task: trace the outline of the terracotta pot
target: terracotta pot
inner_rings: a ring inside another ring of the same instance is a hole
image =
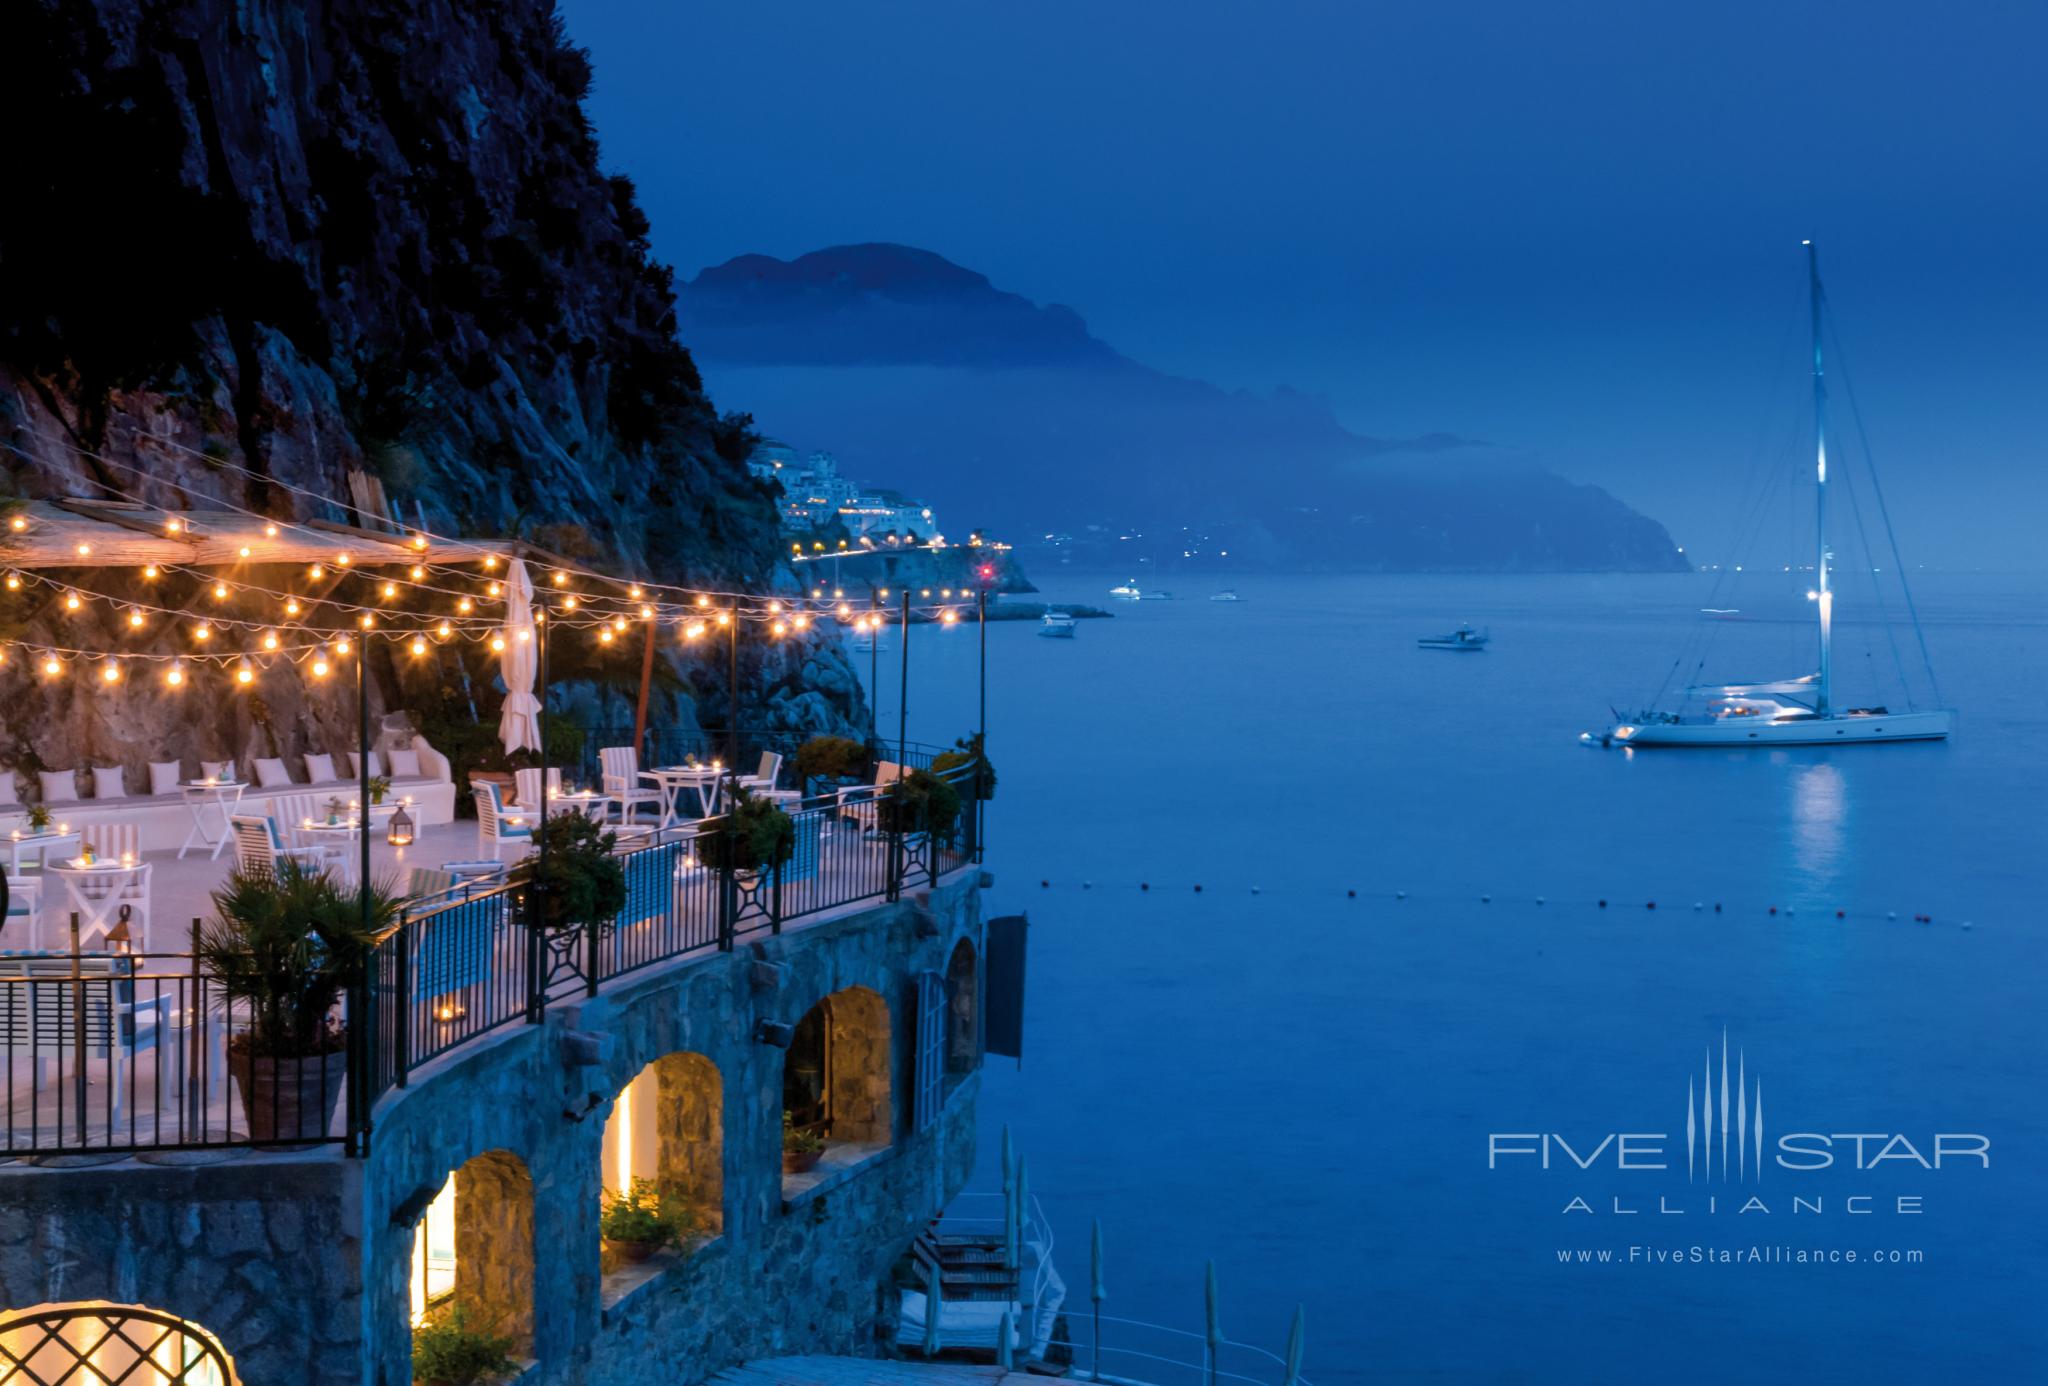
[[[341,1049],[328,1054],[299,1057],[261,1057],[230,1051],[227,1057],[229,1070],[240,1096],[252,1140],[318,1141],[327,1139],[346,1075],[347,1052]]]
[[[822,1158],[823,1150],[803,1152],[793,1151],[785,1149],[783,1153],[783,1169],[785,1173],[803,1173],[815,1168]]]
[[[652,1241],[623,1241],[604,1238],[601,1243],[605,1251],[621,1264],[634,1264],[646,1261],[661,1249],[661,1243]]]

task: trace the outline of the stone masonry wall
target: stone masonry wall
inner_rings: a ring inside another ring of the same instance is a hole
[[[756,947],[655,968],[577,1007],[553,1008],[542,1025],[515,1026],[413,1072],[409,1086],[378,1104],[369,1158],[351,1162],[333,1150],[239,1155],[221,1163],[173,1167],[128,1160],[91,1168],[0,1167],[0,1309],[94,1299],[171,1310],[215,1334],[233,1357],[243,1386],[399,1386],[410,1379],[412,1223],[430,1192],[468,1163],[457,1189],[458,1294],[529,1315],[534,1366],[520,1386],[621,1386],[655,1379],[686,1386],[740,1360],[769,1353],[872,1351],[890,1298],[883,1284],[892,1261],[966,1179],[972,1160],[976,1080],[957,1084],[933,1130],[910,1133],[916,974],[943,970],[960,939],[983,947],[978,888],[970,876],[929,896],[793,930]],[[692,1189],[723,1204],[707,1244],[607,1279],[600,1267],[600,1149],[612,1099],[644,1066],[680,1052],[702,1057],[664,1068],[699,1095],[711,1090],[700,1063],[716,1066],[719,1111],[682,1107],[658,1115],[664,1133],[721,1150],[716,1169],[691,1173]],[[813,1005],[850,987],[873,992],[887,1038],[870,1025],[889,1079],[866,1092],[891,1147],[786,1199],[781,1164],[782,1050],[755,1038],[758,1021],[793,1023]],[[485,1230],[463,1216],[463,1183],[488,1178],[516,1214]],[[607,1035],[601,1064],[573,1066],[568,1031]]]

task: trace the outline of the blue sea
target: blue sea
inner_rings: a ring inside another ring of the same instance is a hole
[[[2048,763],[2048,578],[1926,574],[1917,589],[1930,655],[1960,729],[1948,744],[1722,753],[1588,750],[1575,739],[1655,688],[1714,597],[1705,576],[1236,577],[1239,604],[1208,602],[1219,579],[1161,578],[1179,600],[1113,605],[1106,590],[1127,574],[1034,573],[1047,597],[1115,607],[1069,642],[1039,639],[1027,622],[990,626],[989,749],[1002,781],[991,815],[992,911],[1031,917],[1026,1056],[988,1067],[979,1187],[996,1187],[999,1130],[1009,1124],[1054,1227],[1086,1365],[1089,1227],[1103,1225],[1108,1316],[1200,1330],[1205,1260],[1216,1261],[1224,1332],[1280,1350],[1297,1303],[1306,1308],[1306,1375],[1314,1382],[2040,1381],[2048,1355],[2048,1203],[2042,778]],[[975,721],[975,634],[914,629],[908,717],[913,738],[948,742]],[[1767,599],[1709,634],[1753,678],[1811,669],[1809,612]],[[1891,636],[1844,608],[1836,656],[1852,700],[1892,662]],[[1196,1361],[1200,1344],[1109,1322],[1105,1343]],[[1485,654],[1424,653],[1414,641],[1467,620],[1492,632]],[[900,696],[894,650],[881,661],[880,722],[892,732]],[[1104,1370],[1180,1382],[1165,1364],[1108,1356]]]

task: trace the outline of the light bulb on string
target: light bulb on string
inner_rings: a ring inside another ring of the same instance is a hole
[[[82,542],[76,545],[76,551],[79,557],[88,557],[92,552],[91,544]]]
[[[485,555],[482,561],[482,565],[486,571],[495,571],[498,561],[495,555]]]
[[[559,571],[555,571],[552,575],[551,580],[554,585],[558,586],[562,586],[566,584],[568,579],[566,573]]]
[[[794,627],[799,631],[808,629],[810,622],[810,616],[803,614],[799,614],[793,618]]]
[[[156,580],[160,574],[159,566],[154,564],[148,564],[143,570],[143,576],[145,580],[150,581]]]
[[[498,653],[502,653],[506,647],[504,639],[501,635],[494,635],[490,640],[490,647],[493,652]]]
[[[182,686],[185,680],[185,675],[181,663],[174,661],[167,669],[165,673],[165,682],[167,686],[174,688]]]
[[[381,596],[386,600],[395,599],[398,595],[398,589],[395,583],[388,581],[382,585]]]
[[[499,597],[502,593],[502,585],[498,582],[494,581],[489,584],[488,591],[488,595],[494,598]]]
[[[230,591],[224,582],[217,582],[212,589],[212,597],[217,602],[227,600]]]
[[[426,571],[423,566],[415,565],[409,571],[409,575],[412,580],[416,582],[424,580],[426,576]]]
[[[469,614],[473,608],[473,604],[470,598],[464,597],[459,600],[457,604],[458,614]]]
[[[700,594],[695,598],[695,605],[700,608],[708,607],[710,603],[708,596]]]
[[[82,601],[76,592],[67,594],[65,601],[66,610],[76,612],[82,607]]]
[[[10,573],[5,580],[6,589],[11,591],[20,589],[22,584],[18,575]]]
[[[415,657],[425,655],[428,651],[428,643],[424,638],[416,637],[410,643],[410,651]]]
[[[51,678],[61,675],[63,668],[62,662],[54,654],[46,658],[42,667],[44,675]]]
[[[101,677],[104,682],[110,684],[119,682],[121,677],[121,670],[118,662],[109,659],[101,666]]]
[[[323,566],[317,563],[310,566],[308,571],[310,578],[317,581],[325,577],[325,570]]]
[[[237,683],[241,685],[248,685],[254,682],[255,672],[252,666],[246,662],[238,665],[235,676]]]
[[[705,634],[705,626],[701,623],[695,623],[685,628],[684,635],[687,640],[697,640]]]
[[[444,620],[437,625],[436,630],[437,636],[443,639],[449,638],[452,633],[452,627],[450,623]]]
[[[629,589],[629,597],[635,600],[640,599],[643,595],[643,588],[638,584],[632,584]]]
[[[950,608],[942,611],[941,618],[942,623],[949,626],[957,623],[959,619],[958,612]]]
[[[239,557],[243,559],[247,559],[251,557],[253,552],[250,546],[246,545],[241,545],[238,550]]]
[[[576,610],[578,605],[576,596],[571,595],[564,598],[563,608],[565,611],[572,612]]]
[[[351,650],[351,643],[346,637],[336,641],[334,645],[334,653],[339,656],[347,656]]]
[[[717,624],[721,627],[727,627],[731,622],[731,617],[729,612],[721,611],[716,616]]]
[[[276,650],[279,646],[279,639],[275,632],[266,632],[262,640],[264,650]]]
[[[24,516],[16,515],[10,518],[10,528],[17,533],[27,530],[28,521]]]
[[[336,566],[344,568],[348,567],[352,561],[350,556],[347,552],[342,552],[337,554],[334,561]]]
[[[299,615],[302,609],[300,604],[295,598],[287,601],[285,610],[287,615],[291,617],[295,617]]]
[[[142,629],[146,624],[146,618],[142,610],[134,609],[129,613],[128,624],[131,629]]]
[[[373,629],[376,623],[374,615],[367,613],[363,613],[359,618],[359,626],[366,631]]]
[[[614,641],[613,633],[609,627],[601,629],[599,633],[599,640],[601,644],[609,645]]]
[[[264,528],[264,535],[268,538],[276,538],[279,532],[277,525],[273,523],[267,523]]]
[[[786,633],[787,629],[786,623],[780,620],[772,622],[771,629],[772,634],[779,637]]]
[[[310,668],[314,678],[326,678],[330,672],[330,666],[324,652],[316,652],[311,662]]]
[[[194,639],[204,642],[210,639],[213,633],[212,629],[209,624],[202,623],[193,630]]]

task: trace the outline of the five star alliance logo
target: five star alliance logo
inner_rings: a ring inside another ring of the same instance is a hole
[[[1761,1181],[1764,1155],[1764,1110],[1760,1079],[1747,1074],[1745,1052],[1736,1050],[1731,1116],[1731,1094],[1728,1033],[1724,1028],[1721,1039],[1717,1102],[1714,1053],[1711,1044],[1706,1050],[1703,1078],[1696,1087],[1689,1076],[1684,1128],[1689,1182],[1715,1179],[1718,1153],[1718,1179],[1729,1183],[1731,1130],[1733,1135],[1734,1182]]]

